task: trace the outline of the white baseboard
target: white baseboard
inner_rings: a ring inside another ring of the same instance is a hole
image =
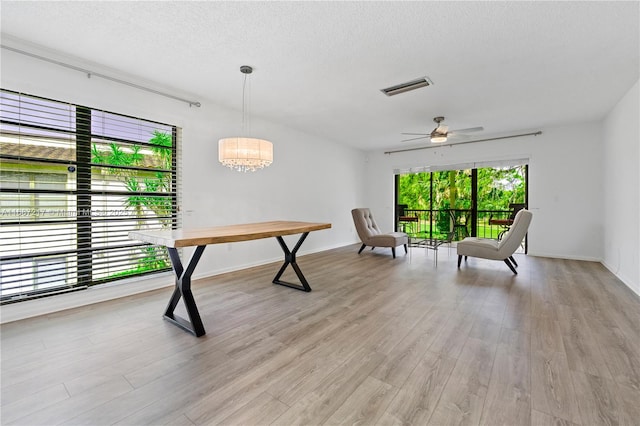
[[[573,256],[562,254],[536,253],[529,252],[529,255],[539,257],[543,257],[552,258],[573,260],[588,261],[598,262],[600,263],[615,276],[632,291],[640,297],[640,283],[633,283],[629,278],[622,275],[616,269],[609,265],[601,258],[596,258],[581,256]]]
[[[610,265],[603,261],[602,260],[602,265],[614,275],[622,282],[632,291],[637,295],[640,296],[640,283],[633,283],[629,278],[622,275],[614,268]]]
[[[534,252],[530,250],[529,251],[528,255],[536,257],[541,257],[561,259],[574,260],[585,261],[598,262],[602,262],[602,259],[598,257],[582,256],[577,256],[564,254],[543,252]]]
[[[97,303],[173,286],[174,282],[173,274],[169,272],[148,277],[138,278],[129,278],[110,283],[89,288],[85,290],[5,305],[0,308],[0,324],[11,322]],[[231,267],[199,272],[193,275],[193,280],[203,279],[230,272],[282,261],[282,256],[270,258]],[[624,277],[620,276],[608,265],[600,259],[582,256],[568,256],[564,254],[542,253],[530,253],[531,256],[600,262],[635,293],[640,296],[639,287]],[[355,244],[351,241],[299,252],[299,256],[316,253]]]
[[[174,278],[173,273],[168,272],[147,277],[128,278],[101,285],[97,285],[84,290],[35,299],[4,305],[0,309],[0,324],[2,324],[84,306],[138,294],[174,285]],[[203,279],[230,272],[282,261],[282,256],[257,261],[226,268],[220,268],[215,270],[199,272],[192,276],[193,280]],[[298,255],[299,256],[325,251],[353,244],[351,243],[344,243],[319,248],[307,251],[301,250]]]
[[[146,292],[165,287],[174,286],[173,273],[163,273],[147,277],[129,278],[91,287],[85,290],[78,291],[3,305],[0,309],[0,324],[11,322],[93,304]]]

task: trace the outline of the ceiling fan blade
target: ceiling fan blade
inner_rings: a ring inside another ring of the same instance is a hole
[[[428,138],[431,136],[429,135],[424,135],[419,137],[408,139],[403,140],[400,142],[405,142],[417,140],[422,139]]]
[[[482,127],[474,127],[472,128],[458,129],[450,131],[449,134],[458,133],[468,133],[472,132],[481,131],[485,129]]]
[[[471,139],[474,136],[467,134],[459,133],[455,133],[449,132],[447,136],[450,141],[462,141]]]
[[[443,124],[438,124],[440,125],[431,132],[434,133],[447,134],[448,130],[448,126]]]
[[[416,135],[427,136],[430,134],[420,133],[400,133],[403,135]]]

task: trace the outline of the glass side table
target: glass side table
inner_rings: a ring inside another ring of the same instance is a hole
[[[413,237],[409,237],[409,247],[425,248],[434,252],[434,266],[438,267],[437,266],[438,258],[438,248],[447,241],[443,241],[445,240],[419,238]]]

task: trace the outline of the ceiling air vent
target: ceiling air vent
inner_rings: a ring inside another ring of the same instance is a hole
[[[391,96],[406,92],[417,89],[422,87],[426,87],[434,83],[427,77],[423,77],[408,82],[399,84],[388,88],[381,89],[382,92],[388,96]]]

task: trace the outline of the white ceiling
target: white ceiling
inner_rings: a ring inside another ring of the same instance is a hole
[[[115,69],[163,87],[173,93],[235,109],[241,109],[242,77],[240,65],[251,65],[251,114],[362,149],[406,148],[401,132],[430,132],[435,126],[431,118],[443,114],[451,129],[484,126],[481,137],[601,119],[640,77],[639,2],[195,2],[112,2],[100,1],[56,2],[1,1],[2,34]],[[383,96],[379,89],[424,76],[430,77],[435,85],[392,97]]]

